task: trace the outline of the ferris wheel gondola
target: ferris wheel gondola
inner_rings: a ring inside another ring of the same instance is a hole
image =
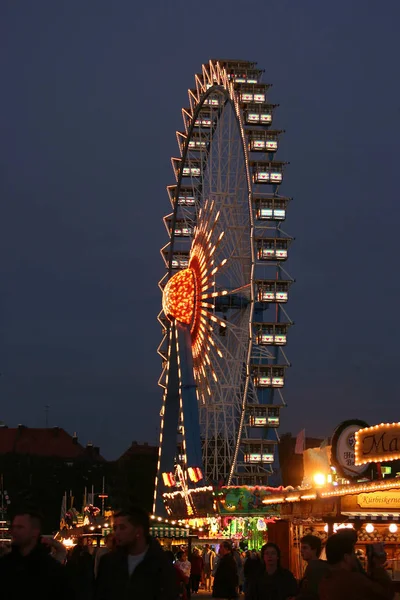
[[[176,134],[181,156],[171,159],[176,182],[167,188],[173,211],[164,218],[170,241],[161,249],[167,272],[159,284],[163,294],[163,309],[159,316],[164,337],[158,349],[163,361],[163,370],[159,383],[164,389],[161,413],[160,445],[155,500],[161,506],[161,495],[172,488],[183,489],[182,476],[186,487],[221,482],[228,484],[265,484],[277,471],[277,448],[280,407],[285,404],[282,392],[289,363],[284,349],[292,322],[285,309],[292,281],[284,267],[292,240],[282,229],[289,198],[278,194],[286,164],[275,159],[282,131],[271,129],[276,106],[267,102],[269,85],[261,81],[263,71],[253,62],[233,60],[210,60],[195,77],[195,88],[189,90],[189,107],[182,110],[184,129]]]

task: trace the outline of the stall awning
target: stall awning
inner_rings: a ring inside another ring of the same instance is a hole
[[[342,512],[342,515],[348,517],[348,521],[363,520],[361,521],[375,522],[379,523],[380,522],[384,523],[391,522],[400,522],[400,513],[367,512],[360,513],[354,512]]]

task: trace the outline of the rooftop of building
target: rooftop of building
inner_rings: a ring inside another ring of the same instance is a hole
[[[132,441],[131,446],[122,454],[118,460],[125,459],[137,456],[142,456],[144,455],[157,457],[159,448],[148,443],[149,442],[140,443],[136,441]]]
[[[85,447],[79,443],[76,433],[72,436],[63,429],[59,427],[43,428],[32,428],[22,425],[15,428],[9,428],[5,426],[0,427],[0,455],[8,454],[31,455],[50,457],[56,457],[66,459],[74,459],[86,457],[102,461],[104,460],[100,453],[99,447],[95,446],[90,442]]]

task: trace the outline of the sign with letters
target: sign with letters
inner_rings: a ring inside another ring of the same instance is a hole
[[[346,515],[375,514],[398,515],[400,510],[400,489],[393,488],[371,492],[361,492],[354,494],[342,496],[340,500],[341,504],[340,512]]]
[[[357,496],[357,503],[360,508],[375,509],[391,509],[397,512],[400,506],[400,490],[393,490],[389,491],[382,491],[370,493],[362,493]]]
[[[355,435],[355,465],[362,465],[375,462],[383,462],[400,459],[400,423],[394,423],[390,424],[383,424],[358,430]]]
[[[361,428],[369,426],[366,422],[356,419],[342,422],[336,429],[333,435],[332,439],[331,462],[336,468],[339,475],[344,478],[349,479],[356,479],[362,476],[368,467],[358,465],[355,459],[355,436],[357,431]]]

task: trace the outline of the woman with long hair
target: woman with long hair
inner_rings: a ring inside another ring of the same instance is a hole
[[[250,583],[248,591],[246,595],[246,600],[289,600],[294,599],[298,591],[298,585],[291,571],[282,567],[280,563],[281,559],[281,552],[279,547],[271,542],[269,542],[262,547],[261,552],[262,573]]]

